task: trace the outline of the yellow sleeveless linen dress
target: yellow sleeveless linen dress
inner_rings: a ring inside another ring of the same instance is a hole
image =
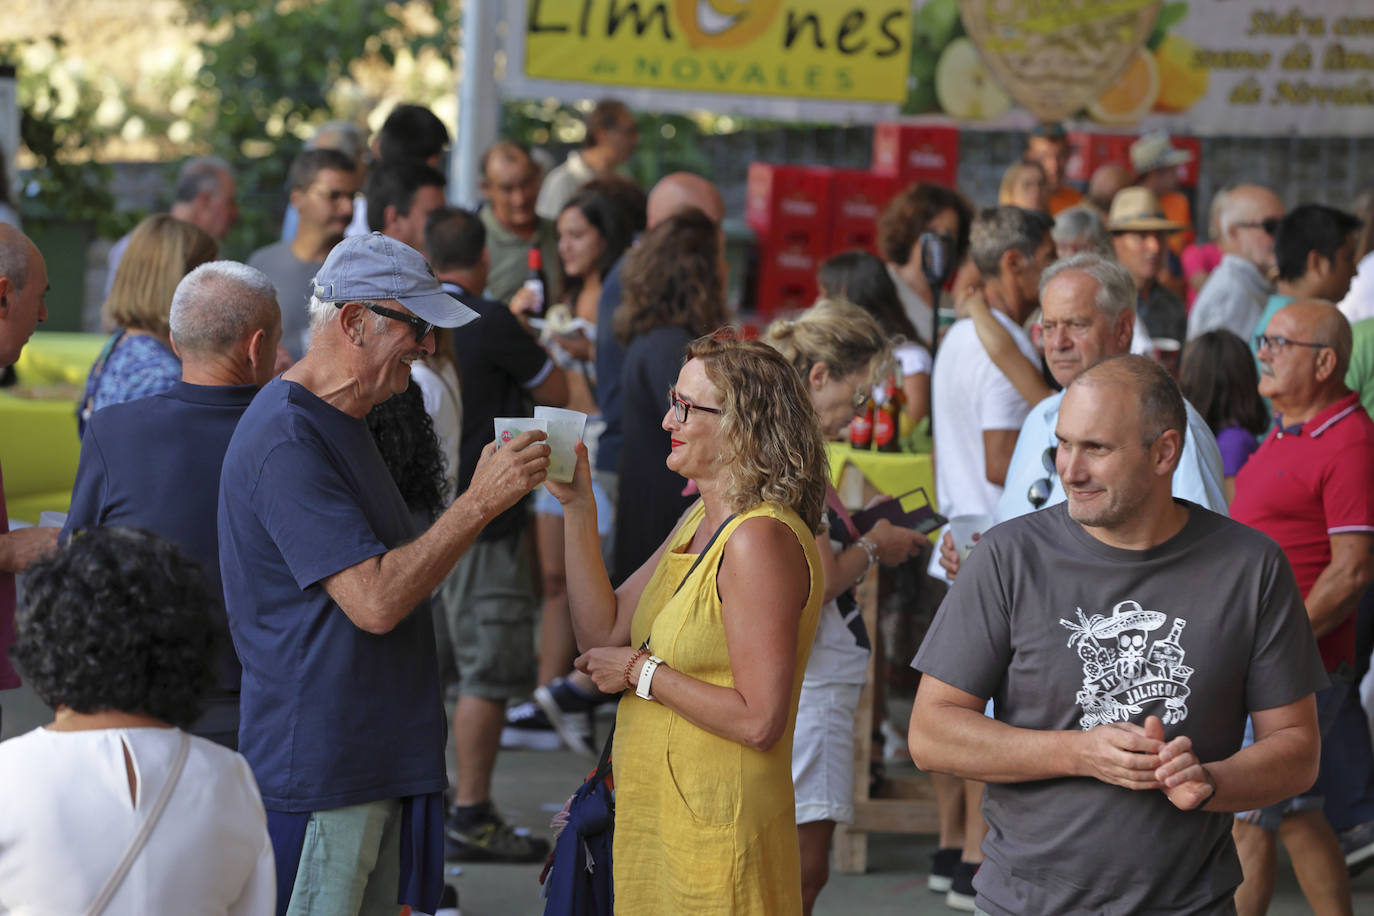
[[[817,625],[823,589],[822,573],[814,537],[790,508],[765,503],[733,518],[679,592],[673,595],[698,555],[679,552],[689,544],[705,514],[699,501],[678,531],[643,594],[632,621],[631,644],[637,647],[648,637],[650,651],[674,669],[711,684],[730,687],[733,681],[715,578],[727,538],[740,523],[757,515],[777,519],[791,527],[805,553],[810,573],[810,593],[800,619],[790,711],[785,734],[768,752],[760,752],[703,730],[660,704],[626,694],[619,705],[613,752],[616,808],[613,850],[615,909],[620,916],[647,914],[799,914],[801,910],[800,869],[791,768],[793,733],[801,683]]]

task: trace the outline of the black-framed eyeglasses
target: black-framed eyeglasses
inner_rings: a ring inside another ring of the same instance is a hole
[[[856,392],[852,399],[852,405],[853,409],[856,413],[863,408],[871,396],[871,392],[866,388],[862,388]]]
[[[414,332],[417,343],[423,343],[424,339],[434,330],[435,325],[422,319],[417,316],[411,315],[370,302],[358,301],[360,305],[377,315],[402,322],[411,326]],[[335,302],[335,307],[342,308],[348,302]]]
[[[1282,353],[1288,346],[1299,346],[1317,349],[1329,348],[1330,344],[1319,342],[1307,342],[1293,340],[1280,336],[1257,334],[1255,340],[1257,350],[1268,349],[1275,353]]]
[[[1235,228],[1257,228],[1272,236],[1276,233],[1278,227],[1282,218],[1272,217],[1263,220],[1253,221],[1245,221],[1232,224]]]
[[[1052,493],[1053,479],[1057,473],[1056,467],[1057,447],[1052,445],[1045,449],[1042,455],[1042,465],[1047,472],[1047,476],[1032,482],[1027,493],[1027,498],[1034,509],[1039,509],[1047,503]]]
[[[697,410],[707,413],[718,415],[723,413],[722,409],[707,407],[691,403],[679,397],[676,392],[675,388],[670,388],[668,392],[668,400],[677,422],[682,423],[686,422],[692,410]]]

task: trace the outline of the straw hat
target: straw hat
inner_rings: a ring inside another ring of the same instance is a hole
[[[1149,189],[1141,187],[1129,187],[1121,190],[1113,197],[1107,227],[1110,232],[1128,232],[1177,231],[1183,229],[1184,225],[1170,220],[1166,217],[1156,195]]]
[[[1168,133],[1159,132],[1144,135],[1130,145],[1129,154],[1132,166],[1138,176],[1154,170],[1173,167],[1190,162],[1193,157],[1191,151],[1175,149],[1171,146]]]

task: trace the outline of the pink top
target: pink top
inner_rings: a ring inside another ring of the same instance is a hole
[[[1199,272],[1211,273],[1219,264],[1223,256],[1218,244],[1214,242],[1203,244],[1193,244],[1186,247],[1180,256],[1185,279]],[[1186,287],[1186,305],[1190,310],[1198,293],[1189,283]]]

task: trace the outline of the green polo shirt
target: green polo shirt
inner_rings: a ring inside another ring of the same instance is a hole
[[[557,235],[554,223],[539,217],[534,235],[528,239],[515,234],[497,222],[490,207],[484,207],[479,214],[486,229],[490,266],[485,295],[489,298],[507,304],[525,280],[528,270],[528,251],[535,242],[539,244],[542,254],[543,271],[550,286],[545,295],[552,297],[557,295],[563,284],[562,266],[557,253]]]
[[[1374,317],[1354,322],[1351,326],[1353,342],[1352,355],[1345,382],[1348,387],[1359,395],[1363,407],[1374,418]]]

